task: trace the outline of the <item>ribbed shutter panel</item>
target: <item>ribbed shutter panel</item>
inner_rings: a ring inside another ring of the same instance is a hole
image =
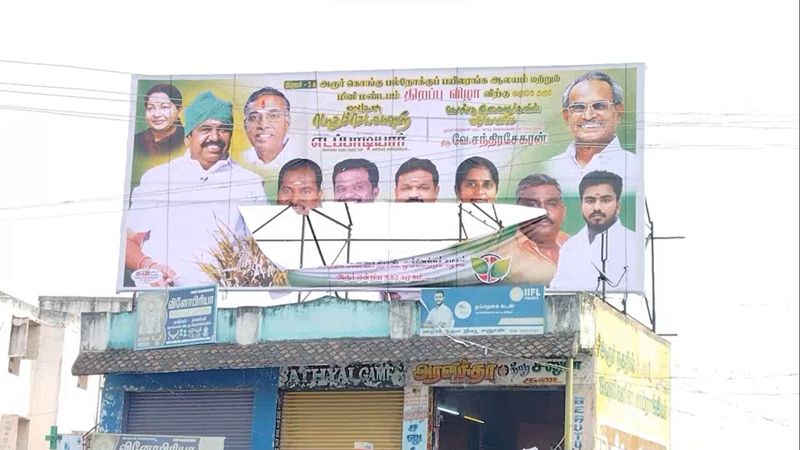
[[[132,392],[128,393],[128,402],[126,426],[125,432],[134,434],[200,436],[225,436],[225,450],[249,450],[251,445],[251,435],[254,403],[252,391],[240,390],[219,390],[213,391]]]
[[[355,441],[365,441],[373,444],[375,450],[400,450],[402,437],[403,391],[317,391],[315,392],[286,392],[283,398],[280,437],[280,450],[352,450]]]

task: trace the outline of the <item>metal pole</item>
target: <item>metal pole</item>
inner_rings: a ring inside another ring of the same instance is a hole
[[[301,268],[303,267],[304,255],[305,233],[305,225],[307,216],[303,215],[301,222],[301,231],[300,250],[300,254],[299,267]],[[301,293],[302,292],[298,291],[298,303],[302,302],[301,301]]]
[[[651,275],[652,297],[652,331],[656,334],[656,316],[655,275],[655,252],[654,248],[655,241],[653,223],[654,222],[650,221],[651,243]]]
[[[651,287],[652,307],[651,328],[654,333],[656,332],[656,300],[655,277],[655,253],[654,249],[655,245],[655,240],[654,225],[649,212],[649,205],[645,199],[645,203],[647,218],[649,223],[650,233],[651,261]]]
[[[565,369],[566,373],[565,400],[564,443],[563,450],[571,450],[573,443],[573,431],[574,425],[573,408],[574,398],[573,389],[574,373],[573,369],[574,361],[574,357],[569,357],[567,360]]]
[[[606,301],[606,281],[607,283],[606,274],[606,266],[608,247],[608,240],[607,229],[601,233],[601,266],[602,272],[600,276],[602,284],[602,298],[605,303]]]

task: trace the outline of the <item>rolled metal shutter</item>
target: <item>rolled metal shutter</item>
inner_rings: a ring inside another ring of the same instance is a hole
[[[375,450],[400,450],[402,437],[403,391],[339,391],[285,392],[282,403],[279,450],[352,450],[356,441],[372,442]]]
[[[129,392],[125,430],[126,433],[135,434],[201,436],[225,436],[225,450],[249,450],[251,446],[251,436],[254,402],[253,391],[241,390],[218,390],[212,391],[133,392]]]

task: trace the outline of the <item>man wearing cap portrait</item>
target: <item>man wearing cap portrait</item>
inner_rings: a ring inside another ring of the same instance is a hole
[[[239,204],[254,202],[266,203],[261,177],[232,162],[229,154],[233,125],[232,103],[216,98],[209,90],[198,95],[184,111],[186,152],[181,156],[145,172],[138,187],[133,190],[126,223],[125,266],[130,270],[149,269],[158,276],[143,283],[148,286],[174,286],[203,284],[211,281],[200,268],[199,264],[212,262],[209,252],[223,235],[243,237],[248,233],[238,209]],[[126,280],[126,286],[131,286],[131,280]]]

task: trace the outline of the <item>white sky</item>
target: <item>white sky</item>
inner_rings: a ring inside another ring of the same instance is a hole
[[[31,0],[4,4],[0,32],[0,59],[160,74],[253,73],[404,68],[551,65],[645,62],[646,192],[658,236],[683,235],[687,240],[657,242],[657,292],[659,332],[680,334],[673,341],[673,450],[798,448],[798,2],[763,0],[742,7],[729,2],[649,2],[371,1],[225,2],[215,5],[196,2],[47,2]],[[46,92],[86,97],[92,93],[17,86],[8,83],[80,87],[126,93],[131,88],[129,75],[0,62],[0,135],[3,141],[0,171],[0,290],[34,303],[39,295],[114,295],[129,114],[127,97],[99,92],[95,96],[125,100],[117,102],[11,93],[6,91]],[[63,116],[15,110],[11,106],[119,114],[123,120]]]

